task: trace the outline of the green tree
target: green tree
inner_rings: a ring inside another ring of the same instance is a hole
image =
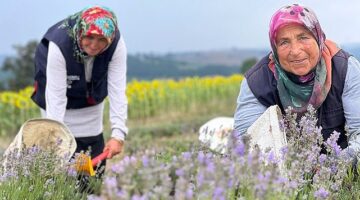
[[[241,74],[245,74],[250,68],[256,64],[257,60],[256,58],[250,58],[246,60],[242,63],[242,64],[240,68],[240,72]]]
[[[11,76],[2,84],[3,89],[18,90],[33,84],[34,68],[34,58],[36,47],[38,42],[34,40],[29,42],[25,46],[19,45],[13,46],[16,50],[17,54],[16,56],[6,58],[1,69],[4,72],[10,72]]]

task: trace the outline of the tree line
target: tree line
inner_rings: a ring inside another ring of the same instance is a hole
[[[257,58],[250,58],[244,61],[240,66],[234,67],[215,65],[198,66],[191,63],[186,63],[170,59],[166,56],[144,55],[128,55],[127,62],[127,74],[128,80],[136,79],[139,80],[149,80],[161,78],[179,79],[180,78],[192,76],[206,76],[219,75],[226,76],[238,73],[244,73],[253,65],[257,62]],[[34,57],[36,48],[38,41],[33,40],[24,45],[18,45],[14,47],[16,51],[16,55],[11,57],[7,57],[1,67],[1,73],[5,73],[9,74],[7,77],[0,81],[0,91],[7,90],[18,90],[30,85],[33,85],[34,67]]]

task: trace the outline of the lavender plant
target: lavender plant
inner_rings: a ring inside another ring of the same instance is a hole
[[[298,116],[292,112],[290,108],[286,110],[286,115],[284,119],[284,130],[286,133],[288,142],[287,151],[285,158],[288,169],[288,176],[297,186],[297,196],[310,197],[314,197],[318,199],[336,198],[343,181],[347,176],[347,172],[351,164],[351,159],[342,157],[340,155],[341,149],[337,142],[340,133],[335,132],[324,142],[321,132],[321,127],[317,127],[317,123],[316,112],[312,106],[308,106],[308,112],[301,117],[299,122],[297,122]],[[326,151],[321,151],[324,146]]]
[[[7,199],[40,199],[44,198],[57,199],[129,199],[133,200],[142,199],[183,199],[187,200],[194,199],[290,199],[353,199],[359,196],[348,196],[347,191],[360,195],[360,182],[349,168],[351,160],[341,156],[340,149],[336,142],[339,136],[336,132],[324,142],[321,133],[321,128],[316,126],[316,114],[314,109],[310,107],[307,113],[300,118],[289,110],[282,122],[282,126],[287,135],[288,145],[282,148],[280,158],[271,149],[264,152],[256,148],[250,151],[245,140],[238,140],[233,134],[230,141],[228,153],[220,154],[200,146],[194,146],[186,151],[174,153],[169,153],[158,148],[132,154],[113,164],[107,172],[102,183],[101,193],[87,196],[78,192],[77,174],[72,167],[57,168],[58,159],[48,152],[43,152],[35,147],[24,150],[20,153],[16,151],[9,154],[10,160],[0,167],[0,198]],[[281,163],[285,163],[285,173],[279,169]],[[326,155],[322,150],[323,146],[326,150]]]
[[[104,180],[101,196],[90,196],[89,199],[220,199],[336,199],[341,191],[344,178],[348,177],[349,160],[342,158],[339,153],[340,147],[336,144],[339,134],[335,132],[328,140],[324,141],[321,134],[321,128],[316,126],[317,121],[315,110],[310,106],[308,112],[300,118],[289,109],[282,123],[289,144],[281,149],[281,158],[276,157],[272,150],[263,152],[257,149],[250,152],[245,142],[232,137],[227,154],[219,154],[210,150],[198,147],[174,156],[166,161],[158,159],[160,152],[148,151],[130,156],[113,165],[111,171]],[[279,169],[279,162],[285,163],[286,173],[282,173]],[[327,153],[322,155],[322,146],[326,147]]]
[[[78,192],[79,188],[77,174],[72,166],[73,165],[60,165],[64,160],[51,151],[45,151],[34,145],[33,147],[20,150],[18,148],[11,151],[1,160],[3,164],[0,167],[0,199],[79,199],[86,199],[87,194]]]

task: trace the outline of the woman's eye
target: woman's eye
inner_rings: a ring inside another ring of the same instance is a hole
[[[288,41],[280,41],[279,45],[282,46],[286,45],[287,43],[288,45]]]

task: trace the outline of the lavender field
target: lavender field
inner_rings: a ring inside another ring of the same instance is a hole
[[[74,168],[73,160],[64,165],[60,165],[61,161],[51,152],[47,152],[35,147],[23,150],[20,154],[16,151],[12,153],[0,168],[0,199],[129,199],[133,200],[144,199],[360,199],[360,190],[359,171],[351,157],[340,153],[340,147],[335,143],[339,135],[335,132],[328,140],[323,141],[320,127],[316,127],[315,111],[310,108],[308,113],[297,124],[295,115],[288,114],[282,122],[281,126],[287,135],[288,145],[283,147],[278,157],[272,150],[262,152],[257,149],[249,151],[247,139],[239,140],[234,137],[233,132],[229,129],[230,141],[226,154],[222,154],[212,151],[198,141],[198,128],[206,121],[216,116],[231,116],[233,111],[235,102],[225,104],[219,108],[219,101],[206,101],[200,106],[184,105],[183,109],[189,109],[189,112],[178,112],[174,108],[163,112],[150,115],[139,114],[140,117],[130,118],[128,123],[131,131],[127,140],[124,153],[113,160],[109,160],[103,179],[99,180],[91,177],[87,180],[89,184],[82,184],[82,180],[85,176],[78,174]],[[238,90],[227,94],[222,101],[228,99],[235,101]],[[322,147],[328,152],[323,154]]]

